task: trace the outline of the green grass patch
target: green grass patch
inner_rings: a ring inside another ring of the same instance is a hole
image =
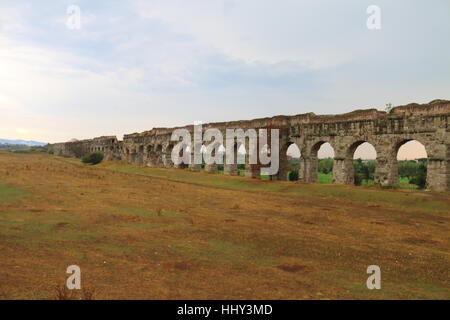
[[[361,183],[361,186],[374,186],[374,180],[372,179],[368,179],[370,180],[363,179]]]
[[[413,184],[411,184],[409,178],[407,177],[399,177],[398,182],[399,180],[399,188],[403,189],[407,189],[414,190],[419,189],[417,185]]]
[[[318,183],[323,184],[331,184],[333,179],[332,173],[327,173],[327,174],[320,172],[318,172],[317,181]]]
[[[2,182],[0,180],[0,204],[5,202],[14,201],[18,199],[22,196],[24,192],[21,190],[13,188],[7,186]]]
[[[205,243],[199,243],[195,244],[193,243],[188,247],[184,245],[175,245],[171,247],[176,253],[189,256],[195,256],[198,261],[199,257],[201,260],[214,263],[223,263],[237,266],[238,265],[247,265],[253,263],[260,265],[269,265],[274,263],[275,259],[262,250],[252,246],[239,243],[239,244],[232,241],[221,239],[213,239],[208,241]]]
[[[57,213],[33,212],[0,212],[0,234],[4,237],[5,241],[11,242],[22,245],[26,247],[33,248],[38,247],[45,243],[47,247],[55,248],[59,246],[58,242],[63,241],[83,241],[91,239],[94,233],[92,229],[87,229],[81,224],[82,220],[74,216]]]

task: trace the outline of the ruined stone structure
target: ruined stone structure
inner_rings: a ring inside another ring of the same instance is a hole
[[[215,128],[220,129],[225,138],[225,130],[234,128],[247,129],[276,128],[280,129],[280,169],[275,179],[286,179],[288,169],[286,151],[291,144],[295,143],[301,151],[299,178],[301,182],[315,182],[317,178],[318,159],[317,153],[321,145],[327,142],[334,148],[335,154],[333,170],[333,182],[340,184],[352,184],[354,179],[353,156],[356,149],[360,144],[367,142],[373,145],[377,153],[375,176],[375,184],[382,186],[394,186],[398,185],[397,154],[400,147],[408,141],[416,140],[423,144],[428,155],[427,176],[427,189],[441,191],[450,190],[450,101],[436,100],[425,105],[411,104],[394,108],[389,112],[379,111],[375,109],[360,110],[338,115],[317,115],[310,113],[291,116],[278,116],[262,119],[204,124],[202,129]],[[170,156],[176,141],[169,141],[174,128],[155,128],[149,131],[125,135],[123,141],[119,141],[113,136],[63,143],[49,144],[48,148],[58,155],[80,157],[94,151],[103,151],[108,160],[121,160],[138,165],[165,167],[169,168],[174,166]],[[246,164],[246,176],[255,178],[259,176],[260,165]],[[237,166],[224,164],[224,174],[237,175]],[[182,164],[177,167],[196,171],[201,170],[201,165],[192,164],[188,167]],[[217,172],[217,165],[207,165],[204,169],[210,172]],[[180,127],[193,132],[193,126]],[[238,146],[232,146],[237,150]]]

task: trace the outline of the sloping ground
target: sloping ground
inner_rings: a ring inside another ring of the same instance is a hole
[[[55,288],[65,284],[67,266],[75,264],[81,267],[83,288],[88,289],[98,299],[263,299],[424,298],[449,299],[450,239],[450,194],[328,185],[310,185],[295,183],[262,181],[172,169],[151,169],[115,162],[108,162],[94,167],[81,165],[79,160],[62,158],[37,153],[19,154],[0,151],[0,298],[52,299],[58,297]],[[382,290],[368,290],[366,286],[366,268],[374,264],[381,267]]]

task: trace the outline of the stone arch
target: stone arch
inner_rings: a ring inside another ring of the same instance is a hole
[[[398,181],[397,154],[402,145],[414,140],[420,143],[424,147],[427,154],[427,180],[429,189],[439,189],[439,187],[442,183],[442,176],[441,174],[444,168],[441,165],[440,161],[437,162],[433,161],[434,156],[430,151],[431,149],[422,137],[414,136],[404,137],[393,138],[391,137],[380,139],[377,149],[377,153],[379,150],[375,171],[375,184],[382,186],[398,186]],[[434,149],[434,151],[437,155],[441,155],[441,150]],[[439,181],[433,181],[435,180],[429,176],[435,176]],[[434,184],[430,187],[430,183]]]
[[[239,149],[243,145],[235,140],[237,139],[233,139],[231,148],[232,154],[229,154],[227,150],[227,146],[225,146],[224,168],[224,174],[231,175],[239,175],[238,162],[241,158],[239,155]],[[230,141],[226,141],[227,144]],[[230,161],[232,162],[230,163],[226,163]],[[245,159],[244,162],[245,164]]]
[[[144,162],[145,165],[150,166],[154,166],[156,163],[155,150],[154,145],[150,144],[147,144],[145,147],[145,151],[146,159]]]
[[[219,142],[217,142],[213,141],[207,145],[208,148],[212,148],[211,156],[214,157],[219,154],[221,146],[224,146]],[[205,171],[213,173],[218,173],[218,164],[221,164],[216,162],[215,163],[209,164],[206,163],[205,166]],[[221,163],[223,164],[223,156],[222,159]]]
[[[164,149],[163,160],[164,165],[166,168],[170,168],[175,166],[172,160],[172,151],[174,147],[174,145],[173,143],[169,143]]]
[[[180,169],[184,169],[188,167],[189,165],[189,163],[185,163],[191,160],[186,160],[191,158],[191,149],[189,144],[185,143],[184,142],[181,146],[181,148],[178,155],[180,158],[185,159],[185,162],[184,162],[175,166]],[[166,157],[170,159],[172,151],[174,146],[170,144],[169,143],[168,149],[170,149],[170,153],[166,153]],[[174,165],[172,161],[170,160],[173,166]]]
[[[244,176],[252,178],[260,178],[260,166],[258,163],[254,164],[251,164],[250,158],[258,153],[257,147],[258,143],[258,136],[256,131],[252,129],[248,129],[246,132],[245,137],[242,139],[235,138],[234,141],[235,153],[237,156],[236,162],[237,164],[237,170],[236,168],[237,175],[240,175],[240,170],[244,169]],[[256,142],[256,148],[255,153],[251,153],[250,147],[252,146],[251,140]],[[253,137],[252,131],[256,135]],[[256,141],[252,139],[256,137]]]
[[[130,148],[129,146],[128,160],[129,162],[134,164],[136,160],[136,156],[137,152],[136,153],[136,148],[135,146],[131,146]]]
[[[225,173],[225,163],[226,153],[226,149],[224,144],[220,143],[218,147],[217,151],[221,156],[222,154],[222,163],[218,164],[218,173]]]
[[[301,153],[297,144],[293,141],[287,140],[289,141],[285,141],[281,143],[279,153],[279,169],[277,175],[271,177],[272,179],[283,180],[288,180],[288,174],[291,169],[297,172],[297,181],[298,179],[298,174],[299,164],[294,168],[289,164],[288,153],[292,153],[294,151],[299,158]]]
[[[278,176],[283,176],[281,175],[280,174],[280,169],[276,175],[266,176],[268,175],[263,175],[263,173],[260,168],[269,167],[269,165],[263,165],[261,162],[261,157],[262,155],[270,157],[271,153],[271,148],[269,144],[265,143],[263,146],[259,145],[260,149],[258,151],[258,165],[254,167],[256,167],[260,171],[259,173],[259,177],[263,180],[274,180],[278,179]],[[279,155],[279,164],[285,160],[281,153]],[[285,177],[284,180],[286,179]]]
[[[309,154],[305,157],[304,161],[305,167],[304,169],[306,173],[306,182],[318,182],[319,157],[319,152],[324,145],[326,146],[328,145],[332,148],[333,157],[329,157],[334,159],[335,149],[330,141],[324,140],[319,140],[313,144],[309,149]],[[333,183],[336,180],[334,174],[334,170],[332,170],[333,177],[332,179]],[[334,162],[333,165],[334,168]]]
[[[202,167],[203,157],[203,144],[201,143],[195,143],[197,144],[192,144],[188,147],[190,147],[190,158],[189,169],[193,171],[201,171]],[[195,163],[195,152],[197,152],[197,161],[200,163]]]
[[[343,162],[341,166],[343,183],[360,185],[364,183],[362,180],[366,179],[365,183],[369,183],[369,180],[373,179],[373,177],[376,165],[378,153],[373,143],[369,141],[362,139],[364,140],[358,140],[354,142],[350,145],[346,151],[345,159],[342,160]],[[372,155],[366,155],[358,154],[358,150],[365,149],[365,153],[372,153]],[[341,160],[335,158],[335,167],[339,167],[339,161]],[[362,172],[358,173],[356,167],[357,165]],[[368,160],[373,160],[376,162],[368,162]],[[335,176],[337,176],[339,172],[335,172]],[[364,159],[361,157],[363,155]],[[357,162],[355,165],[355,160]]]

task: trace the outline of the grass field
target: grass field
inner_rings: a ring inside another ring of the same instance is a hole
[[[96,166],[82,165],[78,159],[63,158],[40,153],[16,153],[1,151],[0,156],[0,299],[57,299],[57,288],[65,284],[67,265],[79,265],[82,273],[82,287],[92,293],[94,299],[391,299],[449,299],[450,239],[450,193],[436,193],[413,190],[388,190],[375,188],[260,180],[184,170],[139,167],[120,162],[105,162]],[[374,264],[381,267],[382,290],[368,290],[366,268]]]
[[[409,179],[406,177],[402,177],[404,178],[399,178],[399,183],[398,187],[401,189],[412,189],[410,190],[418,189],[418,185],[410,184]],[[318,172],[318,177],[317,182],[323,184],[328,184],[332,183],[333,177],[332,173],[325,174],[320,172]],[[373,186],[374,183],[373,180],[363,180],[362,182],[362,186]]]
[[[318,172],[317,182],[323,184],[328,184],[332,183],[333,177],[332,173],[325,174],[321,172]]]

